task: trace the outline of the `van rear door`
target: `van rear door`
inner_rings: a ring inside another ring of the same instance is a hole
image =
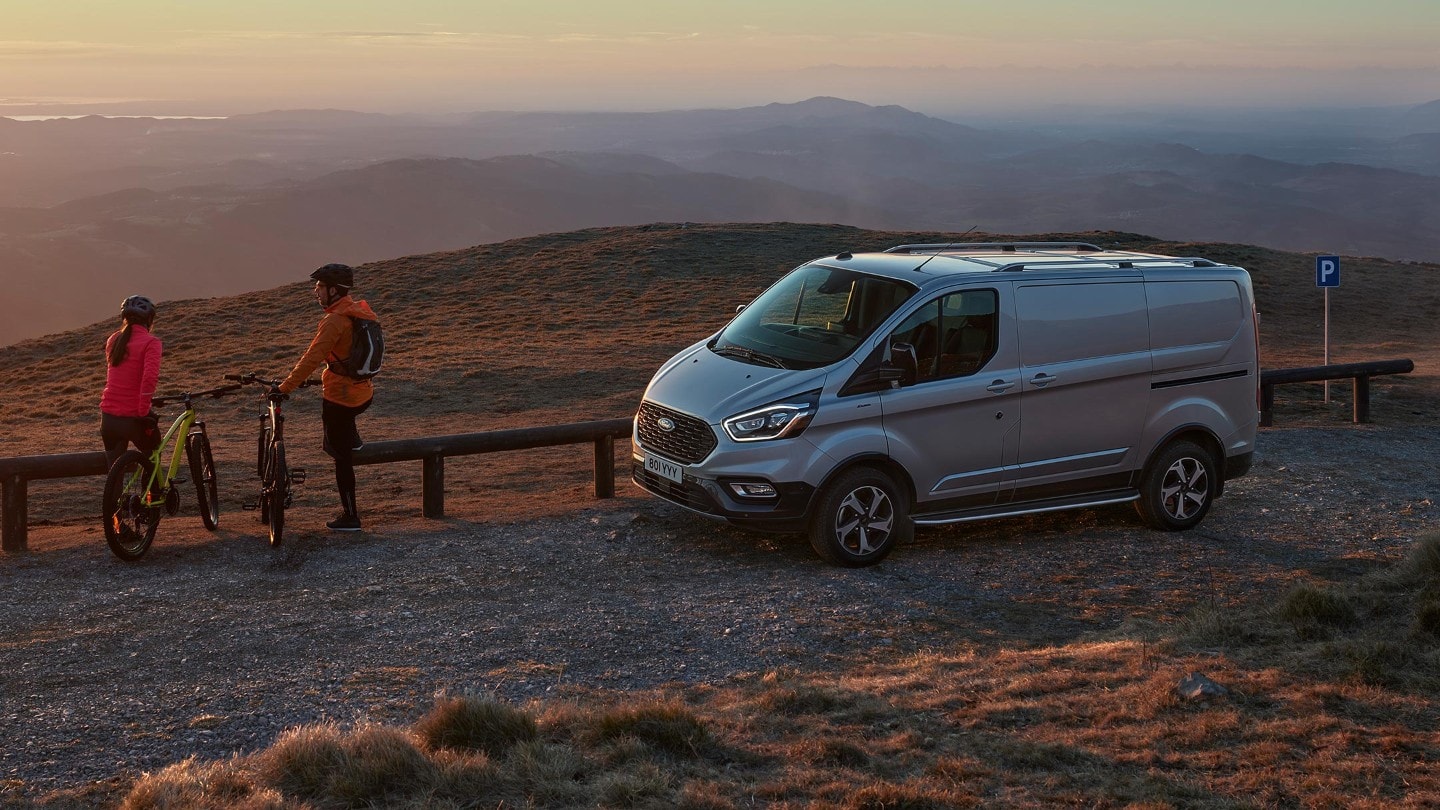
[[[1150,397],[1151,362],[1147,304],[1142,280],[1138,279],[1079,279],[1015,284],[1019,336],[1022,419],[1020,430],[1018,468],[1014,470],[1015,499],[1031,500],[1128,486],[1132,457],[1141,438]]]

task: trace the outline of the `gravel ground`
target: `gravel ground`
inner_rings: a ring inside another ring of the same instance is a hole
[[[1412,540],[1435,529],[1440,489],[1440,426],[1347,426],[1263,429],[1253,473],[1233,482],[1199,530],[1176,534],[1152,533],[1127,507],[1080,511],[926,530],[875,569],[845,570],[822,565],[802,539],[748,534],[698,518],[620,485],[621,497],[606,502],[578,499],[572,512],[530,521],[395,519],[353,538],[304,530],[325,518],[317,506],[292,513],[294,532],[278,550],[265,546],[248,514],[227,513],[217,534],[202,532],[191,508],[162,524],[153,550],[139,565],[114,561],[95,527],[57,526],[32,529],[29,554],[0,559],[0,586],[5,596],[0,662],[0,800],[21,801],[64,788],[101,796],[127,779],[193,755],[208,759],[267,747],[286,727],[328,720],[409,723],[426,711],[436,693],[478,691],[521,702],[590,687],[631,691],[669,682],[712,682],[786,666],[818,672],[920,650],[1046,645],[1115,629],[1128,618],[1170,619],[1202,602],[1239,603],[1275,596],[1297,578],[1341,579],[1402,555]],[[476,500],[451,506],[452,514],[485,514]]]

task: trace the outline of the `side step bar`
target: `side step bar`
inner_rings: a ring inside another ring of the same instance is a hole
[[[1133,489],[1121,489],[1064,498],[1057,498],[1006,505],[997,505],[912,515],[912,522],[917,525],[942,525],[1002,517],[1024,515],[1069,509],[1093,507],[1130,502],[1140,499],[1140,493]]]

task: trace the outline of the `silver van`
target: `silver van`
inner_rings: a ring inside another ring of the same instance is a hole
[[[1257,318],[1248,272],[1204,259],[1108,250],[1082,242],[905,244],[879,253],[841,254],[808,262],[782,277],[716,333],[676,354],[654,374],[635,418],[632,479],[646,491],[703,515],[758,529],[806,533],[817,554],[847,567],[875,564],[912,535],[913,527],[1133,501],[1144,521],[1161,530],[1185,530],[1200,523],[1228,480],[1248,472],[1255,447],[1259,391]]]

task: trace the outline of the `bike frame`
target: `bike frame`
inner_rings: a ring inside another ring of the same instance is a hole
[[[186,408],[176,418],[154,451],[150,454],[151,469],[142,504],[148,507],[163,504],[165,496],[164,492],[179,472],[184,448],[182,437],[189,435],[190,429],[198,422],[198,411],[194,408],[191,395],[182,397]],[[169,464],[163,464],[165,448],[173,441]],[[159,495],[159,503],[154,498],[155,494]],[[134,484],[134,477],[126,483]]]

